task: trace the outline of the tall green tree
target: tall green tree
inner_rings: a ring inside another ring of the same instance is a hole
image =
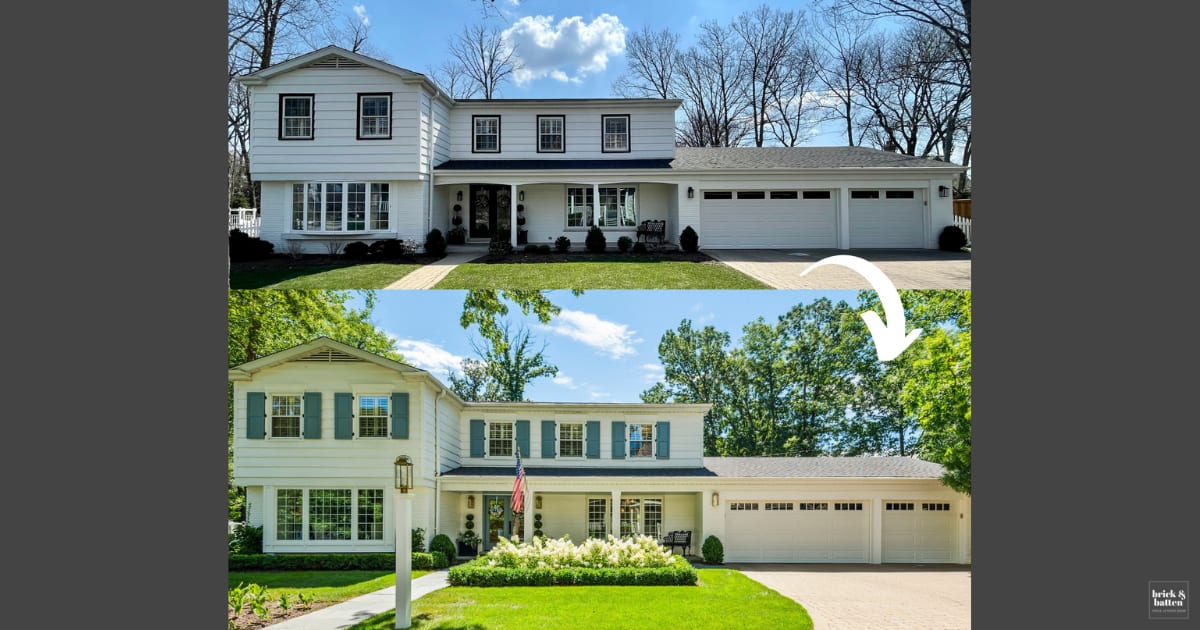
[[[724,449],[724,438],[728,430],[725,411],[726,393],[722,383],[728,370],[730,336],[710,326],[695,331],[690,320],[684,319],[676,329],[667,331],[661,339],[658,348],[659,358],[665,369],[664,380],[641,394],[643,402],[713,403],[714,407],[704,417],[704,455],[720,455]]]
[[[491,401],[518,402],[525,400],[525,387],[536,378],[557,376],[558,368],[547,361],[544,355],[544,344],[540,350],[533,350],[533,339],[528,329],[520,328],[514,333],[507,322],[500,325],[500,343],[485,342],[472,344],[479,359],[465,361],[463,377],[451,376],[451,387],[463,400],[476,401],[486,400]]]

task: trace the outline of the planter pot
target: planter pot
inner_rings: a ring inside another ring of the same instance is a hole
[[[528,244],[528,232],[525,230],[518,231],[518,235],[517,244]]]
[[[464,544],[465,543],[457,542],[458,556],[468,557],[472,557],[477,555],[477,551],[475,547]]]

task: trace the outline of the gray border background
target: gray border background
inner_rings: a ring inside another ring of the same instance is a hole
[[[1190,200],[1197,132],[1187,97],[1195,39],[1189,7],[1158,5],[1152,11],[1044,4],[1025,12],[1010,3],[975,5],[977,239],[973,261],[976,359],[973,627],[1161,627],[1146,619],[1145,589],[1149,579],[1197,579],[1199,523],[1185,512],[1194,504],[1198,474],[1194,364],[1199,342],[1180,298],[1194,295],[1196,212]],[[41,6],[19,5],[6,10],[10,49],[25,61],[9,66],[5,145],[18,161],[9,217],[33,213],[45,230],[12,229],[7,240],[9,359],[20,375],[7,389],[5,470],[10,482],[6,567],[19,585],[4,613],[5,625],[37,623],[64,627],[113,620],[134,626],[217,627],[224,614],[226,281],[224,202],[225,20],[220,3],[139,2],[72,5],[57,22]],[[549,10],[531,0],[526,11]]]

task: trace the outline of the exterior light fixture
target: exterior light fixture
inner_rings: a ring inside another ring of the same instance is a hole
[[[692,187],[688,187],[687,192],[687,197],[690,199],[694,198],[694,188]]]
[[[459,190],[456,193],[456,201],[462,201],[462,192],[463,191]]]
[[[542,509],[542,504],[543,504],[541,495],[537,495],[536,497],[535,495],[535,508],[538,509]]]
[[[950,197],[949,196],[950,189],[944,185],[938,186],[938,196],[942,198]]]
[[[713,492],[711,500],[712,507],[718,507],[720,503],[719,493]]]
[[[523,190],[522,190],[518,192],[518,200],[520,201],[524,201],[525,196]]]
[[[414,466],[410,457],[406,455],[399,455],[394,462],[394,474],[395,488],[402,493],[407,493],[413,488],[413,470]]]
[[[473,495],[468,495],[467,498],[467,505],[468,509],[474,509],[475,505],[475,499]]]

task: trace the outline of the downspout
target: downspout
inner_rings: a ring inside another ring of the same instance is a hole
[[[435,480],[434,509],[434,527],[433,536],[436,536],[441,531],[440,524],[440,512],[439,508],[440,490],[440,452],[438,442],[439,431],[438,422],[438,409],[440,400],[445,393],[445,390],[439,388],[437,396],[435,397],[434,414],[434,476]]]
[[[432,166],[434,157],[433,133],[434,123],[432,111],[432,106],[435,95],[428,96],[427,115],[427,189],[426,210],[427,212],[425,230],[422,238],[432,230],[433,178]]]

